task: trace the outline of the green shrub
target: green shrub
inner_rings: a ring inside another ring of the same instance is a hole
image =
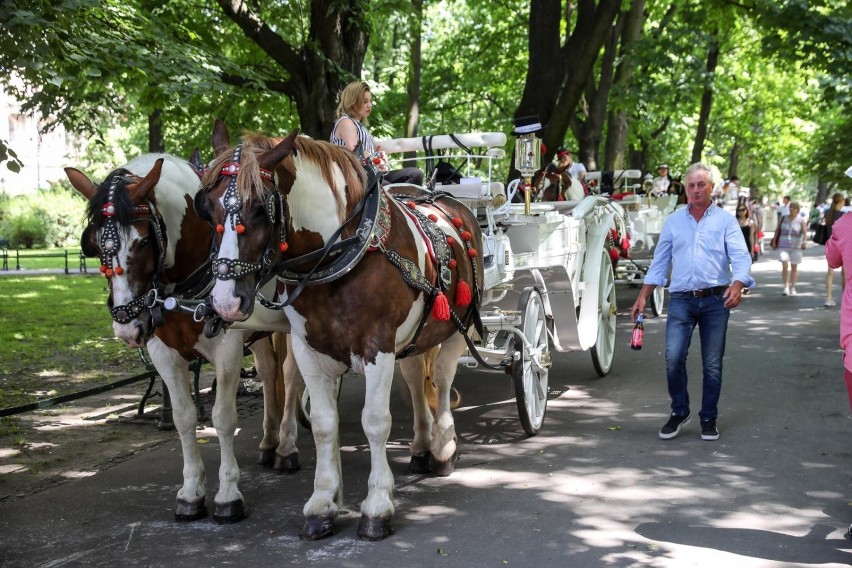
[[[26,195],[0,199],[0,235],[9,239],[11,248],[42,248],[47,246],[60,247],[77,246],[82,231],[86,200],[68,187],[62,184],[56,184],[49,189],[40,191],[33,195]]]

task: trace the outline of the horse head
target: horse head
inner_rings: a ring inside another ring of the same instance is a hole
[[[110,173],[100,185],[96,185],[82,172],[74,168],[66,168],[65,172],[74,188],[90,201],[87,210],[87,226],[81,238],[81,247],[86,256],[101,258],[100,270],[109,282],[108,306],[112,318],[115,335],[133,347],[143,347],[155,328],[152,312],[161,285],[169,280],[168,272],[175,264],[175,242],[180,240],[182,219],[189,202],[185,194],[197,190],[198,180],[187,163],[180,170],[180,161],[170,156],[147,154]],[[184,247],[192,246],[184,239]],[[175,189],[171,193],[162,188]]]

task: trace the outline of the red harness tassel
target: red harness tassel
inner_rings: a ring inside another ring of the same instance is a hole
[[[445,295],[441,292],[439,292],[436,297],[432,310],[432,315],[435,320],[442,321],[447,321],[450,317],[450,310],[448,301]]]
[[[467,283],[463,280],[459,280],[457,284],[456,290],[455,303],[458,306],[462,307],[466,306],[470,304],[472,300],[472,296],[471,291]]]

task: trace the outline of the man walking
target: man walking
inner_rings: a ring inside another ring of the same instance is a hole
[[[752,262],[743,234],[735,217],[723,209],[712,205],[713,182],[710,168],[702,163],[695,163],[687,169],[685,189],[688,200],[687,207],[677,210],[666,218],[654,255],[638,297],[631,310],[632,320],[644,311],[646,299],[656,287],[666,285],[666,275],[671,263],[670,301],[666,329],[666,369],[669,393],[671,397],[671,416],[658,434],[661,439],[675,438],[691,418],[687,381],[686,357],[694,329],[699,328],[703,373],[702,405],[699,413],[702,440],[716,440],[719,436],[716,422],[722,379],[722,366],[728,321],[731,309],[739,305],[744,290],[752,288],[756,283],[749,273]]]

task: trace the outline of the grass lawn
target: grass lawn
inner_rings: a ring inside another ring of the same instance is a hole
[[[113,337],[111,316],[106,308],[107,286],[106,279],[91,267],[98,261],[89,262],[89,275],[80,275],[72,268],[72,275],[56,275],[20,276],[14,274],[14,267],[0,276],[0,347],[0,408],[15,406],[105,383],[117,377],[127,377],[144,371],[137,352]],[[52,258],[53,264],[44,268],[64,268],[64,258]]]

